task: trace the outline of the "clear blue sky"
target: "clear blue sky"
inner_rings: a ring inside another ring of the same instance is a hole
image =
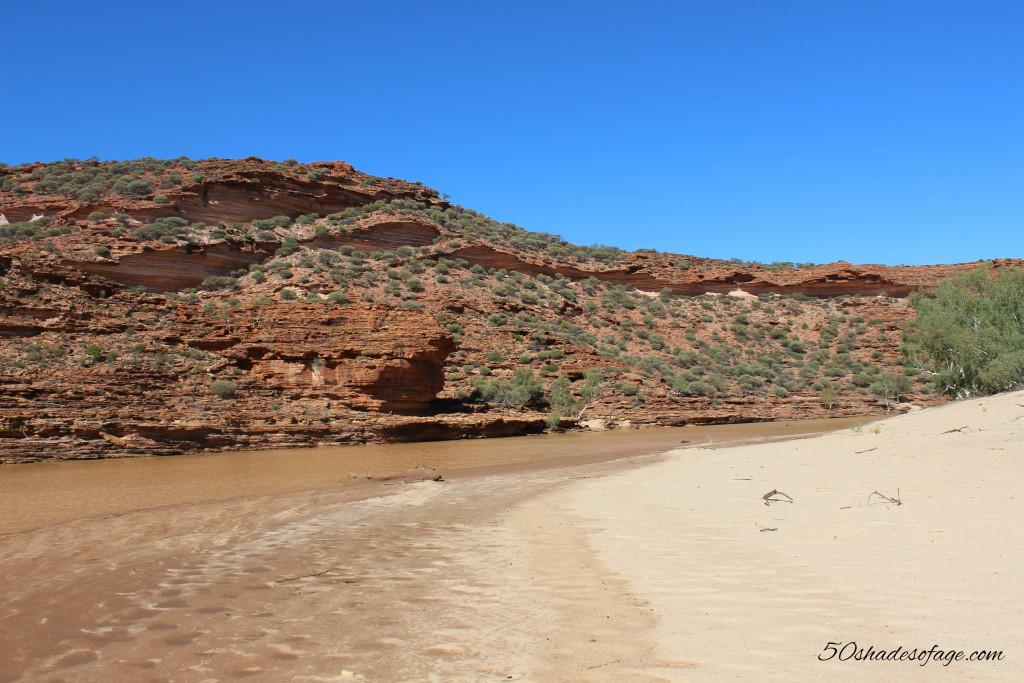
[[[161,1],[0,0],[4,30],[0,66],[0,160],[9,164],[65,158],[224,157],[348,161],[364,172],[421,181],[490,216],[586,244],[601,243],[724,258],[905,264],[965,261],[1024,254],[1024,1],[721,0],[693,2],[517,2]]]

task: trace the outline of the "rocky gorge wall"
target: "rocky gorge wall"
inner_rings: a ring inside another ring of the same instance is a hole
[[[886,408],[866,387],[884,372],[903,373],[898,346],[903,322],[913,314],[903,296],[978,265],[898,267],[841,263],[782,269],[647,252],[623,253],[610,262],[517,249],[497,236],[464,230],[452,222],[450,204],[422,185],[364,175],[343,162],[321,162],[300,169],[257,159],[198,162],[193,177],[138,198],[109,192],[90,203],[31,192],[0,193],[0,210],[9,222],[27,221],[0,248],[0,461],[176,453],[200,450],[451,438],[528,433],[545,429],[558,381],[567,382],[576,405],[563,413],[562,425],[571,427],[586,402],[584,419],[614,427],[783,419],[876,413]],[[528,401],[486,400],[485,391],[507,385],[521,368],[528,368],[544,391]],[[165,218],[180,219],[182,232],[146,237],[143,230]],[[833,382],[845,393],[836,405],[822,405],[815,387]],[[909,399],[920,405],[936,402],[919,374]],[[598,367],[605,377],[586,399],[586,373]],[[234,386],[224,396],[213,391],[215,382]],[[39,165],[18,172],[37,175]],[[1008,258],[995,265],[1021,265]]]

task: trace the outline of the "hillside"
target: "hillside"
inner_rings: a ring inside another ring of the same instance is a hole
[[[547,429],[552,412],[571,428],[578,414],[592,428],[868,414],[894,407],[891,391],[916,404],[938,403],[918,369],[901,365],[899,344],[908,293],[978,264],[911,267],[739,263],[664,253],[573,245],[555,235],[530,232],[453,204],[423,184],[366,175],[341,162],[277,163],[258,159],[158,160],[149,158],[127,162],[76,161],[0,168],[0,459],[7,461],[178,453],[187,451],[517,434]]]

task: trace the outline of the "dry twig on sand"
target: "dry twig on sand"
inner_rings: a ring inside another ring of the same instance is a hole
[[[873,491],[868,497],[868,502],[870,505],[871,497],[876,495],[882,498],[884,501],[896,504],[897,505],[903,505],[900,496],[900,491],[901,490],[897,489],[897,495],[895,498],[886,496],[878,491]]]
[[[621,660],[614,660],[603,664],[586,667],[582,670],[590,670],[600,668],[611,665],[611,664],[620,663]]]
[[[947,430],[941,434],[945,434],[954,433],[954,432],[959,433],[966,429],[972,431],[970,427],[968,426],[963,426],[963,427]]]
[[[872,451],[877,450],[877,446],[871,448],[859,451],[856,451],[855,454],[860,454]]]
[[[304,578],[319,576],[326,574],[336,569],[336,566],[332,566],[324,570],[287,578],[276,580],[275,583],[280,583],[294,581]]]
[[[770,506],[770,503],[775,502],[787,502],[794,503],[793,499],[787,494],[776,489],[773,489],[762,496],[766,506]],[[784,496],[786,499],[778,498],[774,498],[774,496]]]

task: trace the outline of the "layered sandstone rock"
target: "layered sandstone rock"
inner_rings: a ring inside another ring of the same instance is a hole
[[[202,161],[164,189],[169,176],[146,172],[155,190],[137,198],[111,191],[91,203],[34,191],[31,179],[42,166],[1,170],[20,190],[0,193],[0,213],[13,224],[38,217],[0,247],[0,461],[104,457],[196,451],[511,435],[544,430],[553,386],[563,376],[581,400],[562,422],[571,426],[582,405],[587,371],[599,368],[606,376],[582,415],[590,424],[629,427],[879,413],[887,407],[866,388],[884,372],[915,377],[908,399],[920,405],[943,400],[927,389],[927,377],[903,366],[899,346],[903,323],[914,313],[903,296],[978,265],[899,267],[838,263],[802,268],[776,268],[649,252],[623,253],[604,261],[559,250],[514,250],[478,216],[459,228],[459,211],[426,187],[367,175],[342,162],[318,162],[302,168],[255,159]],[[524,366],[543,384],[544,394],[524,404],[485,402],[480,388],[487,382],[507,383]],[[183,233],[147,236],[144,229],[165,217],[179,218]],[[817,400],[826,381],[841,387],[841,401],[830,408]],[[718,375],[714,391],[690,388]],[[234,393],[211,391],[215,382],[234,384]],[[994,265],[1022,265],[1009,258]]]

